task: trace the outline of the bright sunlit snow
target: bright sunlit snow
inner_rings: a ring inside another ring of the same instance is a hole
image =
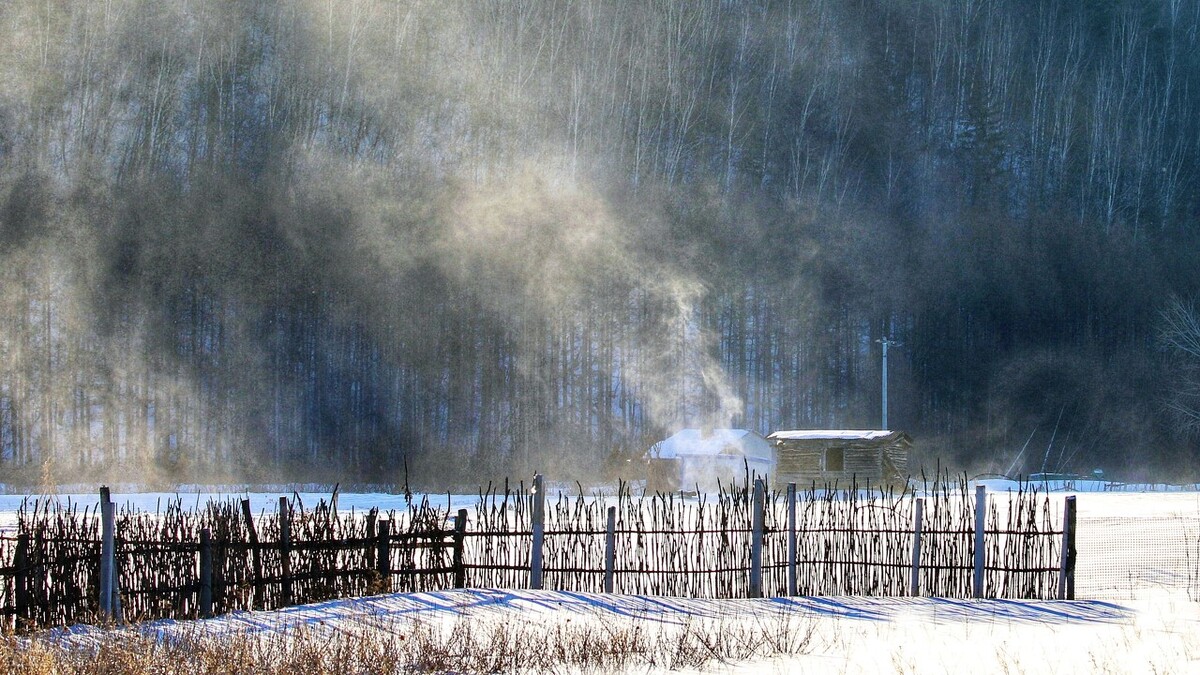
[[[199,622],[160,621],[142,625],[134,630],[164,638],[188,636],[275,635],[294,628],[355,634],[360,631],[385,631],[402,635],[420,625],[444,631],[473,630],[498,623],[518,621],[533,630],[566,625],[613,631],[633,629],[665,634],[706,626],[726,630],[758,630],[770,635],[784,626],[801,653],[705,666],[703,672],[810,673],[958,672],[967,667],[972,673],[1200,672],[1200,605],[1169,595],[1152,602],[961,600],[922,598],[778,598],[751,600],[704,600],[541,591],[466,589],[332,601],[267,612],[242,612]],[[75,628],[64,639],[85,645],[97,637],[96,629]],[[666,672],[657,668],[641,667],[629,672]]]

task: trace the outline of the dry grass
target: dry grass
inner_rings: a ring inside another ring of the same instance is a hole
[[[24,675],[72,674],[91,675],[278,674],[302,672],[306,675],[369,673],[606,673],[636,670],[698,668],[748,659],[806,653],[813,638],[813,624],[781,613],[752,620],[694,619],[680,624],[645,620],[612,622],[593,615],[553,621],[462,618],[440,622],[377,620],[365,615],[350,626],[307,625],[260,634],[206,635],[200,623],[169,634],[156,636],[130,629],[97,630],[82,637],[0,638],[0,672]]]

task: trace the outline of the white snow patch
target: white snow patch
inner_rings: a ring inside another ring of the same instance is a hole
[[[773,458],[772,447],[760,436],[744,429],[720,429],[704,430],[691,428],[681,430],[664,440],[654,444],[647,453],[647,457],[663,459],[698,456],[706,457],[727,454],[734,454],[771,461]]]
[[[874,440],[887,437],[895,432],[888,430],[787,430],[773,432],[767,438],[771,440]]]

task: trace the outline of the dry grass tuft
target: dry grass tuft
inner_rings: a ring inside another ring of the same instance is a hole
[[[0,671],[20,675],[101,675],[286,674],[324,675],[366,673],[416,673],[617,672],[652,667],[672,669],[693,668],[754,658],[805,653],[813,638],[813,625],[780,613],[755,620],[695,619],[678,624],[647,620],[619,621],[588,616],[552,621],[461,618],[440,623],[415,620],[379,621],[364,615],[351,624],[297,626],[270,633],[205,634],[201,623],[159,636],[131,629],[105,629],[66,638],[51,636],[0,639]]]

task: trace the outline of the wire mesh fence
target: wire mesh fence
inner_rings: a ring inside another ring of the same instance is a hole
[[[1194,513],[1181,513],[1166,515],[1120,516],[1108,515],[1080,516],[1077,542],[1079,569],[1076,579],[1076,591],[1079,597],[1115,600],[1131,600],[1151,596],[1157,593],[1184,594],[1191,600],[1200,602],[1200,508]]]

